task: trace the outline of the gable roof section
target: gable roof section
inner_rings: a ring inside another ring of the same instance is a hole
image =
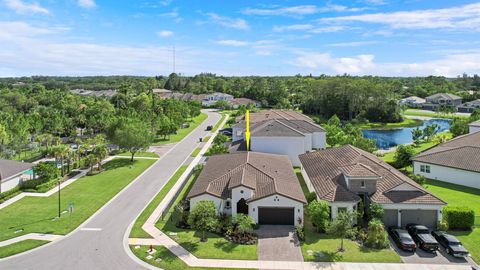
[[[241,152],[232,154],[211,156],[194,184],[187,197],[190,198],[198,196],[206,193],[224,199],[231,197],[231,190],[236,187],[243,186],[247,187],[253,190],[254,196],[247,201],[253,201],[273,195],[278,194],[306,204],[306,201],[297,178],[294,172],[290,161],[287,156],[253,152]]]
[[[256,125],[251,130],[251,135],[261,137],[272,137],[276,136],[283,137],[301,137],[305,136],[303,133],[287,124],[284,123],[280,120],[275,119],[261,122]]]
[[[362,173],[371,174],[355,165],[361,164],[382,178],[377,181],[377,190],[371,197],[372,201],[379,203],[434,204],[443,205],[443,201],[431,194],[418,184],[374,155],[357,148],[350,145],[345,146],[303,154],[299,156],[302,164],[317,194],[321,199],[333,202],[347,201],[352,202],[361,199],[355,194],[347,189],[343,175],[345,168],[350,168],[359,169]],[[404,183],[409,183],[415,190],[401,191],[393,189]]]
[[[21,173],[25,171],[34,167],[34,164],[30,163],[16,161],[10,160],[0,159],[0,180],[4,180]]]
[[[382,177],[373,170],[373,169],[368,166],[361,163],[357,163],[349,165],[342,167],[338,168],[345,176],[350,177],[362,177],[373,178],[375,177],[378,178]]]
[[[313,120],[309,117],[299,112],[291,110],[279,110],[271,109],[273,110],[268,110],[252,113],[250,113],[250,122],[252,123],[259,122],[267,120],[279,119],[292,120],[303,120],[311,122],[313,122]],[[237,121],[240,121],[245,120],[245,116],[243,115],[239,117],[238,116]]]
[[[461,97],[453,94],[447,93],[438,93],[427,97],[427,99],[436,99],[440,98],[445,99],[452,99],[450,100],[462,99]]]
[[[411,160],[415,161],[428,163],[443,166],[461,169],[464,170],[476,172],[480,172],[480,131],[466,135],[460,136],[449,141],[441,144],[416,156]]]

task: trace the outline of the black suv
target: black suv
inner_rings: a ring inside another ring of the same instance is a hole
[[[407,231],[399,228],[397,227],[390,227],[389,226],[388,231],[391,237],[398,247],[403,250],[415,252],[416,248],[415,242],[413,240]]]
[[[415,242],[417,243],[418,247],[426,251],[434,252],[439,249],[439,245],[435,238],[430,234],[429,229],[425,226],[417,224],[407,224],[406,228],[407,230],[410,234]]]
[[[455,257],[465,257],[469,256],[469,255],[468,251],[464,248],[460,241],[454,236],[442,231],[435,231],[431,233],[435,238],[445,249],[447,253]]]

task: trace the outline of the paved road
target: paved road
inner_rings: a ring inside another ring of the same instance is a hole
[[[156,193],[162,188],[164,184],[197,146],[198,138],[206,136],[205,129],[207,125],[214,125],[220,118],[220,114],[206,111],[209,117],[196,129],[167,153],[133,184],[116,198],[84,226],[88,230],[78,230],[65,239],[54,243],[46,247],[35,250],[30,253],[5,260],[0,261],[0,269],[5,270],[15,269],[56,270],[77,270],[134,269],[145,269],[130,259],[124,250],[123,243],[124,234],[128,227]],[[88,228],[96,228],[89,231]]]

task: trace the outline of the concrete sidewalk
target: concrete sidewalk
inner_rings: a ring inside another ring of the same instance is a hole
[[[64,237],[64,235],[45,234],[35,233],[31,233],[3,241],[0,242],[0,247],[8,246],[9,245],[26,240],[38,240],[53,241],[58,240]]]

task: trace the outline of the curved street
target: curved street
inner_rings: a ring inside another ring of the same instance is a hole
[[[220,119],[220,114],[210,111],[202,111],[208,114],[208,118],[180,142],[174,146],[136,180],[111,201],[92,218],[81,226],[85,230],[76,230],[67,237],[51,244],[28,253],[0,261],[0,269],[43,270],[68,270],[121,269],[145,269],[130,258],[124,250],[123,240],[126,230],[143,209],[158,192],[198,145],[198,139],[207,135],[205,130],[208,125],[215,125]]]

